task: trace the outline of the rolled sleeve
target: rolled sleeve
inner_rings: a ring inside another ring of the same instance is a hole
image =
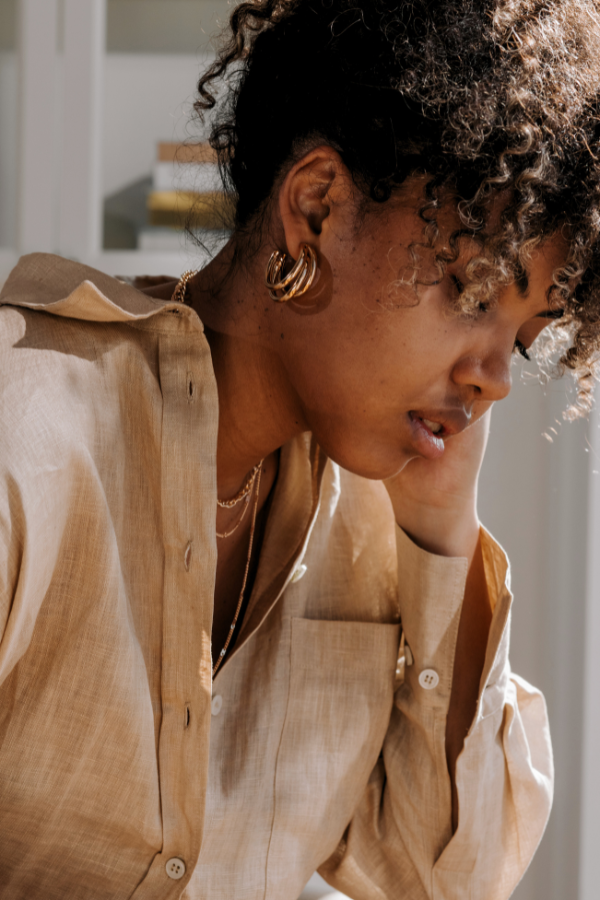
[[[400,610],[408,654],[404,680],[396,692],[395,703],[381,758],[336,856],[321,869],[326,879],[358,900],[399,895],[430,900],[506,900],[524,874],[544,831],[552,801],[553,767],[547,715],[543,695],[511,672],[508,658],[511,602],[510,571],[505,552],[486,530],[480,531],[487,586],[493,613],[476,714],[457,763],[456,778],[459,802],[459,826],[453,836],[451,824],[451,785],[446,761],[445,736],[459,624],[467,574],[467,560],[438,557],[419,549],[398,527],[397,532]]]

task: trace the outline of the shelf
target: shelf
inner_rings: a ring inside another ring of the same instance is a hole
[[[81,259],[83,263],[113,276],[160,275],[166,275],[178,278],[187,269],[200,269],[209,261],[210,257],[199,249],[191,249],[178,252],[165,252],[159,253],[139,251],[104,251],[98,254],[91,254]]]

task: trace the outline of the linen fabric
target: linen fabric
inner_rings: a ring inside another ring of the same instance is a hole
[[[510,672],[508,653],[511,598],[505,554],[482,529],[485,570],[494,612],[476,716],[458,762],[459,828],[452,835],[450,782],[445,757],[445,730],[467,561],[433,556],[416,547],[396,525],[384,485],[349,474],[328,460],[307,434],[284,447],[253,591],[236,647],[211,684],[211,631],[216,559],[216,451],[219,400],[203,324],[192,309],[151,299],[128,285],[73,262],[38,254],[21,259],[0,295],[0,895],[11,900],[176,900],[295,900],[314,869],[355,900],[503,900],[513,892],[541,838],[551,805],[553,770],[545,703],[539,692]],[[401,628],[413,662],[397,672]],[[438,674],[438,686],[428,691],[418,681],[425,668]]]

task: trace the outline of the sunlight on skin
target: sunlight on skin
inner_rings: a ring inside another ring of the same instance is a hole
[[[403,299],[390,309],[390,284],[406,273],[411,264],[410,245],[422,239],[423,223],[417,213],[422,201],[422,179],[416,179],[396,198],[357,219],[355,193],[349,175],[336,151],[324,146],[304,156],[284,178],[261,244],[243,265],[233,266],[232,242],[192,282],[192,304],[205,324],[219,384],[221,419],[219,454],[219,484],[222,495],[233,494],[251,467],[299,432],[311,430],[327,454],[350,471],[370,478],[388,478],[398,473],[410,459],[439,456],[439,444],[414,424],[417,416],[443,422],[448,433],[463,429],[469,414],[479,416],[490,402],[504,398],[510,389],[510,362],[516,338],[529,345],[548,321],[536,317],[548,310],[546,294],[562,249],[552,241],[532,260],[529,295],[524,299],[514,287],[506,290],[495,308],[475,322],[447,313],[467,261],[466,255],[451,266],[441,283],[420,288],[417,299],[409,286]],[[316,250],[319,262],[319,281],[302,300],[280,305],[271,301],[264,286],[265,263],[276,246],[296,258],[304,241]],[[451,208],[440,217],[441,229],[447,233],[456,226],[456,215]]]
[[[260,246],[237,266],[232,241],[191,283],[191,303],[205,324],[219,390],[218,496],[233,496],[257,461],[266,458],[259,510],[263,508],[277,474],[277,450],[299,433],[310,431],[330,458],[357,475],[385,480],[397,523],[424,549],[440,555],[468,558],[469,570],[458,635],[451,702],[447,720],[446,749],[453,796],[453,827],[459,821],[454,769],[475,710],[492,615],[478,542],[477,481],[487,440],[491,404],[507,396],[511,387],[511,362],[517,341],[527,349],[549,323],[548,291],[565,252],[560,236],[552,236],[531,255],[526,296],[515,284],[504,288],[493,308],[473,319],[451,313],[470,258],[478,251],[474,241],[464,241],[459,258],[436,283],[410,285],[414,262],[410,247],[423,240],[423,223],[417,213],[423,201],[423,178],[411,179],[394,199],[357,218],[355,189],[338,153],[324,146],[305,155],[284,177]],[[304,242],[317,250],[320,277],[303,299],[281,304],[271,301],[263,282],[266,264],[275,247],[296,259]],[[228,624],[230,599],[240,581],[248,539],[246,526],[220,548],[215,593],[215,622]],[[442,242],[459,226],[457,210],[449,203],[438,216]],[[152,289],[153,295],[169,300],[174,284]]]
[[[413,270],[412,244],[423,240],[423,223],[417,213],[423,201],[424,178],[411,178],[395,198],[357,218],[356,192],[348,172],[335,149],[320,146],[306,155],[290,169],[279,187],[260,245],[242,265],[235,265],[232,241],[192,282],[192,304],[204,322],[217,378],[220,406],[218,478],[220,496],[233,496],[247,473],[261,458],[269,458],[297,433],[311,431],[328,456],[352,472],[370,478],[386,479],[399,520],[413,535],[440,553],[473,555],[472,538],[476,483],[485,442],[486,428],[463,430],[511,390],[511,356],[517,340],[527,348],[549,322],[547,296],[554,270],[562,263],[563,245],[559,236],[552,237],[532,256],[526,297],[513,284],[504,290],[497,305],[474,320],[448,312],[476,247],[465,241],[459,258],[437,284],[398,287]],[[270,300],[264,285],[265,264],[276,246],[297,259],[301,243],[308,243],[317,251],[320,274],[316,284],[300,301],[278,304]],[[437,217],[443,240],[458,226],[458,216],[451,203]],[[442,534],[448,534],[446,514],[454,525],[452,543],[445,547]],[[422,420],[442,426],[437,436]],[[425,513],[435,510],[438,528]]]

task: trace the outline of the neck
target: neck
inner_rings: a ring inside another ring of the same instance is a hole
[[[308,429],[298,400],[290,386],[279,354],[273,351],[273,328],[279,312],[262,284],[260,273],[232,268],[233,250],[229,244],[190,284],[191,304],[205,324],[205,332],[211,351],[219,398],[219,426],[217,456],[218,497],[227,497],[235,494],[249,471],[262,459],[267,459],[295,435]]]

